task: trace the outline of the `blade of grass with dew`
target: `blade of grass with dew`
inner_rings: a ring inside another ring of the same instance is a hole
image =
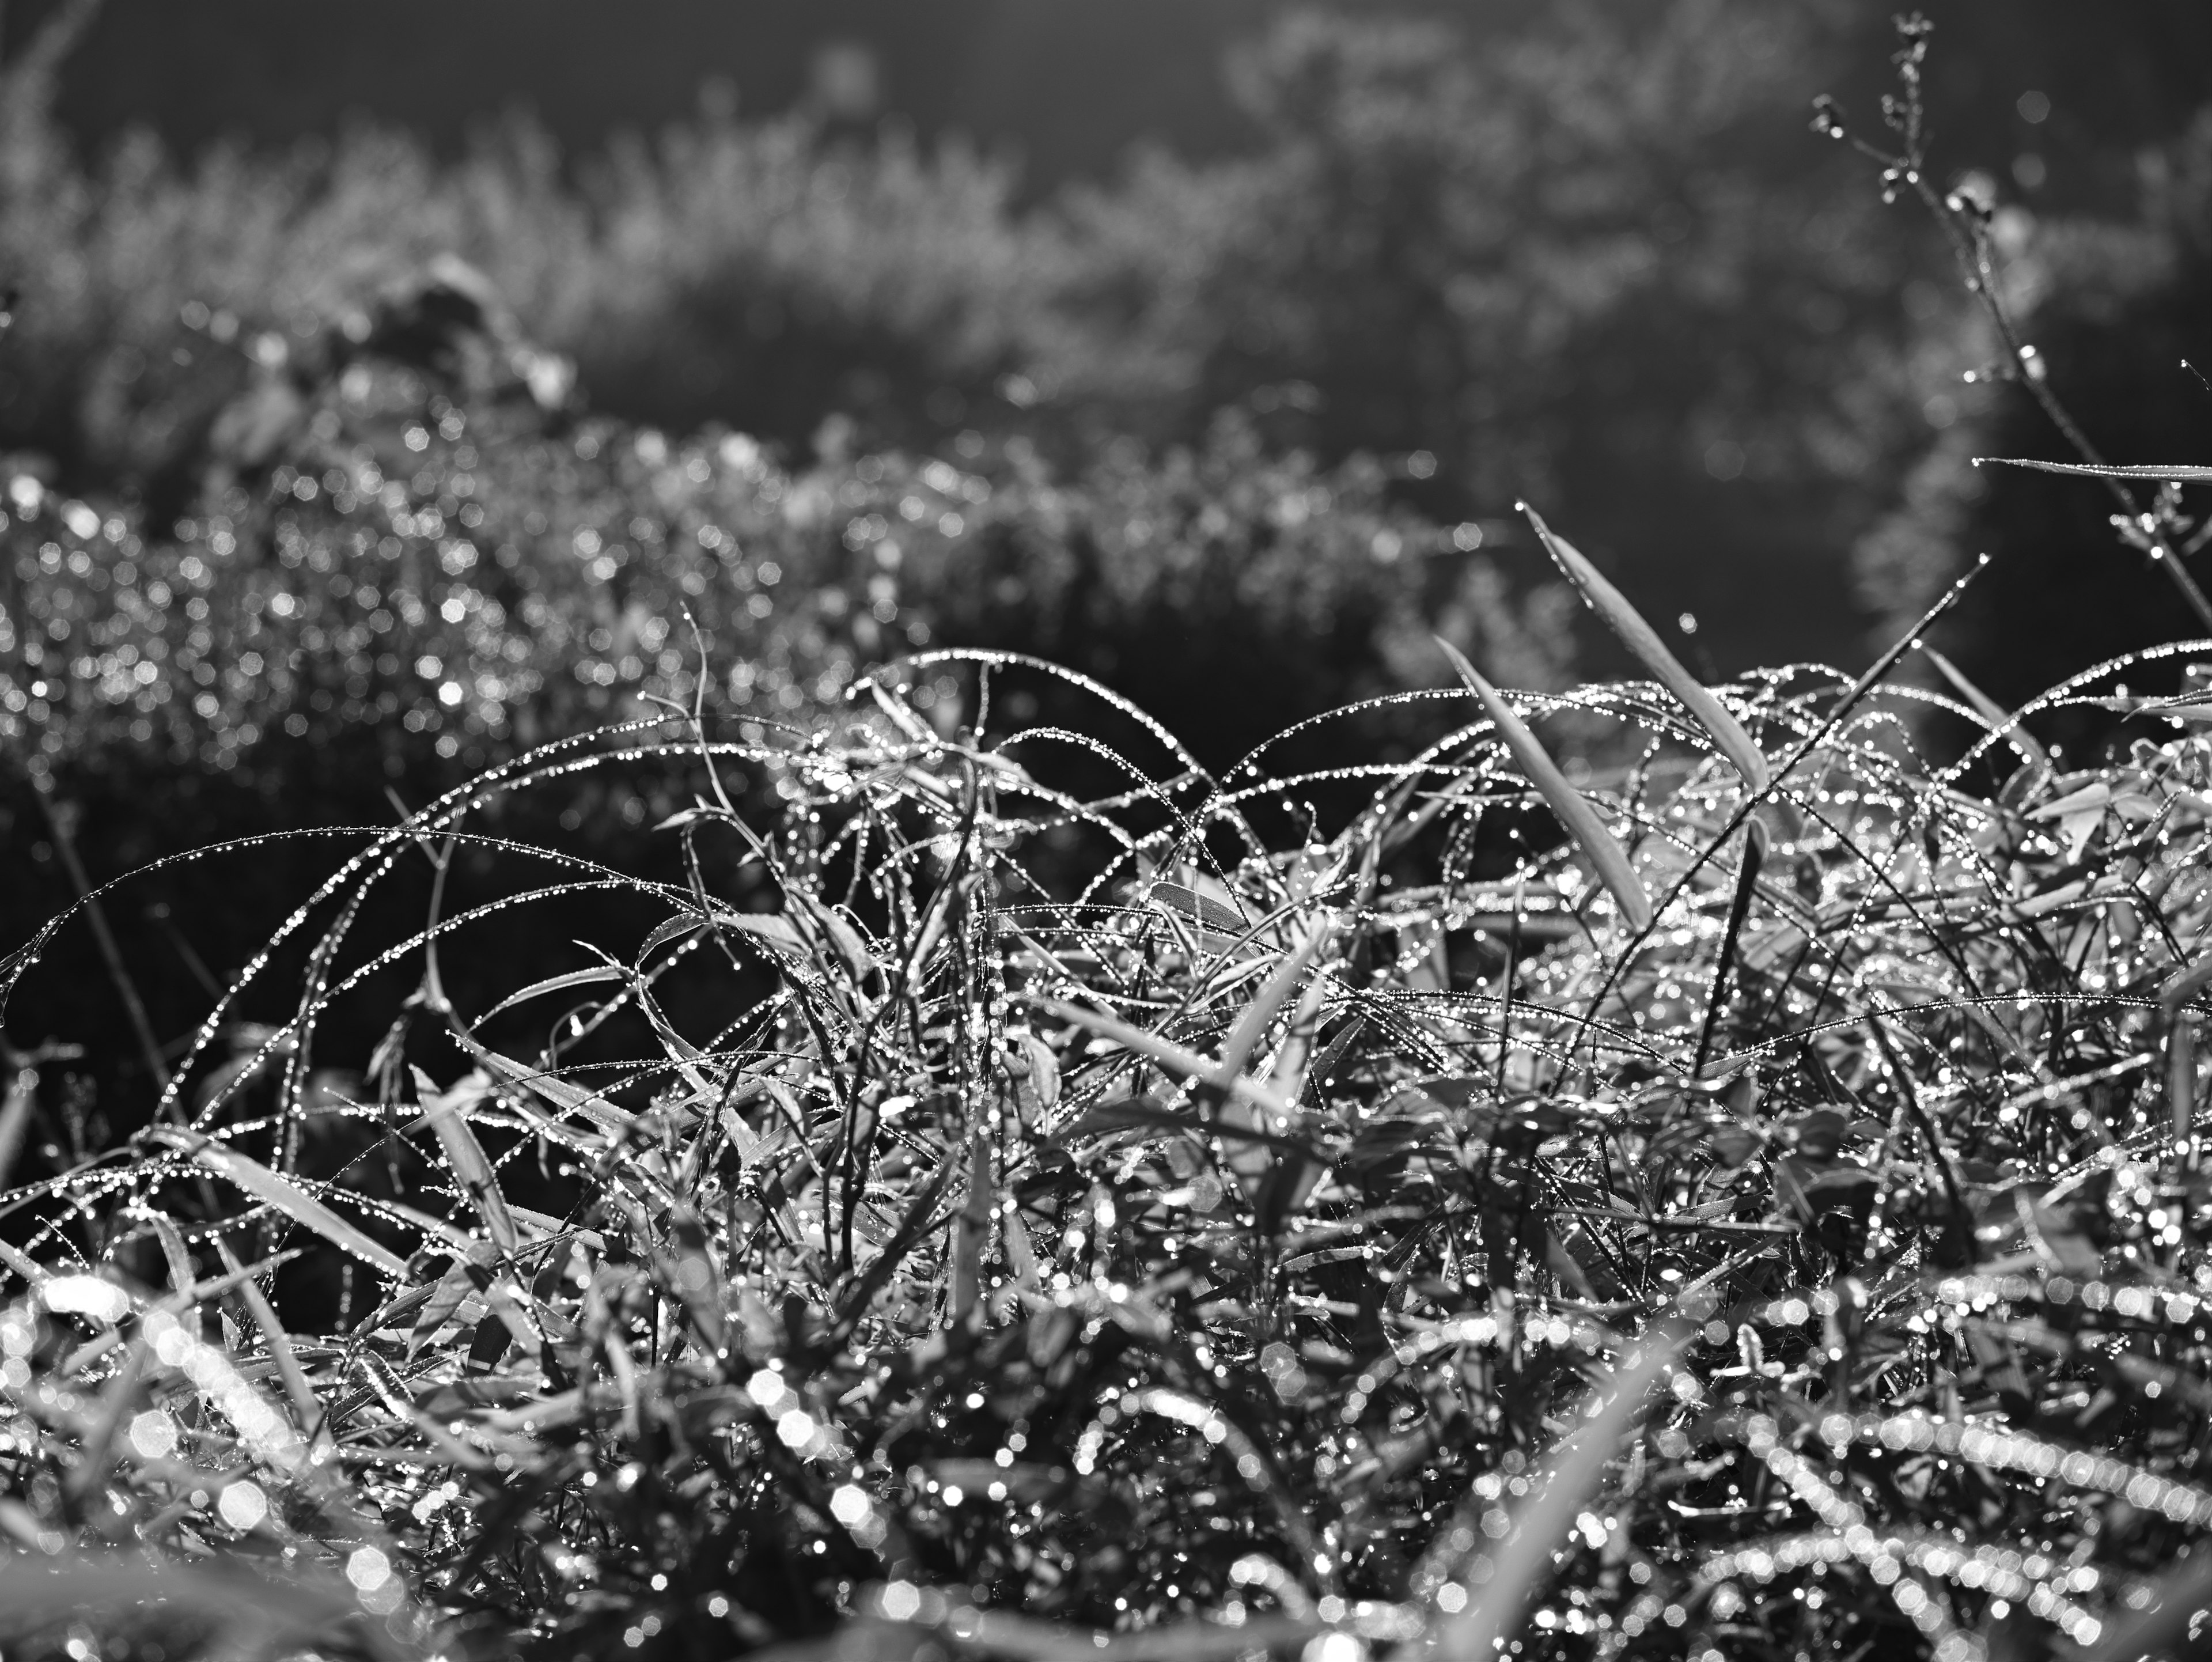
[[[1655,1329],[1637,1341],[1622,1367],[1598,1388],[1595,1414],[1576,1415],[1582,1422],[1550,1455],[1523,1503],[1514,1509],[1509,1530],[1487,1562],[1487,1577],[1471,1573],[1456,1583],[1466,1603],[1457,1614],[1447,1616],[1433,1634],[1434,1650],[1444,1662],[1489,1662],[1519,1629],[1524,1607],[1551,1570],[1553,1555],[1642,1411],[1645,1397],[1687,1344],[1686,1332]]]
[[[262,1335],[303,1430],[312,1436],[321,1416],[321,1408],[287,1333],[265,1294],[252,1274],[239,1274],[234,1288]],[[237,1275],[242,1269],[229,1245],[217,1235],[216,1242],[227,1270]]]
[[[1055,1000],[1041,1000],[1036,1007],[1056,1019],[1083,1026],[1189,1079],[1221,1082],[1224,1088],[1286,1125],[1295,1120],[1295,1111],[1277,1093],[1242,1073],[1222,1081],[1219,1063],[1156,1034],[1109,1016]]]
[[[170,1127],[158,1126],[149,1129],[148,1136],[186,1154],[195,1162],[243,1190],[392,1278],[404,1282],[409,1277],[402,1258],[301,1189],[297,1184],[244,1154],[200,1135]]]
[[[479,1027],[495,1017],[522,1003],[551,993],[579,986],[623,981],[623,972],[615,967],[601,965],[547,978],[518,990],[476,1019],[472,1026]]]
[[[1923,642],[1921,646],[1922,654],[1949,684],[1990,723],[1992,731],[2000,732],[2030,765],[2047,772],[2054,768],[2048,752],[2022,726],[1952,663],[1945,655]]]
[[[482,1074],[461,1081],[450,1092],[442,1092],[418,1067],[413,1072],[424,1116],[434,1129],[450,1169],[483,1220],[493,1242],[503,1257],[512,1257],[520,1245],[520,1237],[490,1162],[464,1116],[463,1108],[482,1100],[485,1081]]]
[[[1244,1075],[1245,1068],[1261,1042],[1268,1026],[1294,990],[1313,959],[1335,928],[1334,920],[1325,915],[1310,927],[1247,1005],[1223,1045],[1216,1076],[1208,1083],[1223,1094],[1220,1118],[1231,1123],[1251,1124],[1254,1111],[1249,1103],[1233,1098],[1231,1081]],[[1248,1190],[1255,1188],[1275,1161],[1264,1143],[1247,1142],[1228,1146],[1226,1160]],[[1291,1130],[1291,1120],[1287,1117],[1259,1125],[1280,1135]],[[1295,1110],[1295,1093],[1285,1093],[1279,1099]]]
[[[965,1201],[952,1223],[949,1316],[955,1325],[966,1321],[981,1301],[983,1261],[996,1204],[991,1146],[981,1126],[970,1131]]]
[[[1753,792],[1765,790],[1771,771],[1764,754],[1735,716],[1679,661],[1643,617],[1577,549],[1553,532],[1535,509],[1525,502],[1519,505],[1551,557],[1589,605],[1628,648],[1704,729]]]
[[[626,1135],[635,1123],[633,1117],[591,1092],[540,1068],[535,1068],[491,1050],[471,1039],[463,1041],[463,1047],[474,1059],[495,1074],[536,1093],[564,1113],[577,1115],[617,1137]]]
[[[2212,483],[2212,466],[2193,464],[2164,466],[2147,465],[2063,464],[2022,458],[1973,458],[1975,466],[1988,463],[2069,476],[2183,483]]]
[[[1692,1073],[1693,1078],[1704,1074],[1742,929],[1766,852],[1767,837],[1764,823],[1754,819],[1747,824],[1741,861],[1718,956]]]
[[[1438,642],[1468,689],[1477,697],[1521,769],[1588,858],[1620,906],[1625,919],[1639,933],[1650,929],[1655,916],[1650,902],[1625,851],[1605,827],[1589,802],[1570,783],[1534,734],[1458,648],[1438,637]]]

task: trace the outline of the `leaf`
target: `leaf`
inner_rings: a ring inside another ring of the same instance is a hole
[[[1147,1096],[1137,1096],[1103,1104],[1088,1111],[1058,1133],[1060,1140],[1070,1141],[1136,1129],[1158,1129],[1200,1137],[1216,1135],[1225,1141],[1272,1147],[1291,1155],[1307,1156],[1312,1152],[1305,1144],[1258,1126],[1231,1122],[1225,1118],[1207,1118],[1192,1111],[1170,1108]]]
[[[948,1312],[953,1324],[963,1324],[977,1309],[982,1295],[982,1266],[996,1206],[992,1150],[981,1125],[971,1131],[966,1195],[960,1212],[952,1223]]]
[[[410,1279],[404,1260],[287,1178],[245,1155],[201,1135],[178,1127],[154,1126],[145,1135],[186,1154],[191,1159],[398,1282]]]
[[[633,1123],[633,1117],[593,1093],[544,1070],[531,1068],[474,1044],[464,1044],[472,1056],[492,1071],[532,1091],[565,1112],[578,1114],[617,1135],[626,1134]]]
[[[236,1286],[239,1296],[262,1333],[270,1355],[284,1385],[301,1429],[313,1433],[321,1415],[321,1405],[293,1348],[290,1338],[255,1276],[243,1270],[230,1246],[218,1235],[215,1241],[227,1269],[238,1276]]]
[[[1978,457],[1972,460],[1977,467],[1985,462],[2069,476],[2124,479],[2204,483],[2212,482],[2212,467],[2201,465],[2094,465],[2056,463],[2021,458]]]
[[[625,977],[621,971],[612,966],[600,965],[550,977],[531,984],[513,994],[475,1020],[473,1025],[480,1026],[493,1017],[528,1001],[555,992],[579,986],[622,982]]]
[[[1115,1018],[1054,1000],[1043,1000],[1037,1007],[1059,1020],[1083,1026],[1186,1077],[1212,1081],[1272,1116],[1276,1124],[1289,1124],[1297,1117],[1292,1107],[1278,1094],[1249,1075],[1237,1075],[1224,1081],[1219,1078],[1219,1064],[1169,1039]]]
[[[1326,914],[1315,920],[1252,998],[1223,1045],[1214,1086],[1228,1099],[1230,1081],[1243,1075],[1248,1062],[1261,1044],[1267,1028],[1303,977],[1320,948],[1335,933],[1335,921]],[[1224,1123],[1283,1132],[1291,1129],[1291,1119],[1278,1119],[1270,1123],[1245,1103],[1226,1099],[1218,1117]],[[1231,1149],[1229,1163],[1249,1189],[1264,1177],[1270,1159],[1257,1149]],[[1292,1090],[1279,1093],[1285,1104],[1294,1104],[1298,1092]]]
[[[1579,846],[1620,905],[1627,922],[1639,934],[1650,928],[1654,916],[1650,903],[1625,852],[1604,826],[1589,801],[1570,784],[1533,733],[1458,649],[1438,637],[1438,642],[1470,691],[1477,697],[1521,769]]]
[[[2160,991],[2160,1004],[2170,1020],[2185,1006],[2190,1003],[2212,984],[2212,953],[2208,953],[2196,963],[2170,977]]]
[[[1523,1501],[1513,1510],[1510,1526],[1480,1568],[1460,1581],[1466,1603],[1460,1614],[1445,1617],[1435,1631],[1435,1651],[1444,1662],[1490,1662],[1518,1630],[1524,1605],[1551,1570],[1553,1554],[1639,1415],[1649,1391],[1662,1378],[1687,1341],[1682,1333],[1656,1330],[1644,1334],[1626,1359],[1626,1366],[1593,1388],[1595,1412],[1575,1415],[1579,1427],[1553,1450]]]
[[[502,1255],[510,1257],[520,1247],[520,1237],[491,1164],[462,1111],[483,1101],[491,1083],[481,1072],[464,1078],[445,1093],[418,1068],[414,1070],[416,1087],[428,1120],[437,1134],[449,1168],[477,1210],[495,1245]]]
[[[2030,766],[2046,772],[2053,767],[2048,751],[2008,714],[1942,654],[1923,642],[1921,652],[1954,688],[1988,722],[1993,731],[2001,732]]]
[[[793,897],[800,903],[809,918],[828,934],[855,980],[864,979],[879,966],[863,938],[843,908],[823,904],[801,890]]]
[[[1754,793],[1766,790],[1772,775],[1765,757],[1744,728],[1711,691],[1679,661],[1631,603],[1571,545],[1553,534],[1534,508],[1522,503],[1522,509],[1550,555],[1589,605],[1630,650],[1705,730]]]
[[[1249,928],[1251,923],[1238,912],[1191,887],[1163,880],[1152,886],[1149,898],[1194,920],[1204,928],[1234,937],[1241,935]]]
[[[809,947],[799,930],[789,919],[777,913],[747,913],[718,906],[710,913],[696,910],[683,911],[656,928],[640,947],[636,957],[641,961],[661,946],[711,927],[750,935],[795,959],[804,961],[809,957]]]
[[[1715,970],[1692,1072],[1693,1075],[1703,1073],[1723,1005],[1729,980],[1767,849],[1767,835],[1763,823],[1753,819],[1747,826],[1742,855]]]
[[[1838,1155],[1849,1123],[1846,1116],[1835,1109],[1822,1108],[1806,1111],[1784,1123],[1793,1135],[1797,1151],[1814,1160],[1831,1160]]]
[[[1753,1158],[1763,1145],[1759,1132],[1731,1120],[1713,1125],[1710,1134],[1710,1140],[1717,1157],[1723,1166],[1731,1169],[1739,1168]]]

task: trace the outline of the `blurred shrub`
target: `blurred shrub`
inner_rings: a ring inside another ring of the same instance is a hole
[[[11,373],[0,389],[0,443],[51,454],[70,478],[141,487],[190,465],[211,420],[248,373],[231,344],[367,314],[439,256],[459,255],[485,273],[537,340],[574,358],[603,405],[679,429],[717,419],[773,439],[801,443],[830,410],[859,411],[892,437],[957,429],[1012,359],[1026,254],[1007,205],[1011,171],[950,144],[928,155],[893,133],[871,147],[828,144],[804,118],[744,125],[714,111],[651,145],[633,142],[571,178],[544,132],[520,119],[485,135],[462,161],[443,166],[408,137],[370,130],[276,158],[220,148],[182,168],[148,135],[125,141],[95,170],[82,167],[46,117],[46,87],[35,63],[10,75],[0,166],[0,271],[22,291]]]
[[[1237,94],[1266,138],[1258,154],[1233,164],[1193,165],[1154,154],[1123,185],[1071,198],[1054,332],[1037,339],[1039,406],[1102,428],[1194,431],[1224,403],[1248,401],[1273,437],[1333,457],[1361,448],[1416,454],[1407,489],[1442,513],[1498,514],[1518,496],[1555,508],[1588,546],[1706,620],[1705,640],[1748,662],[1844,652],[1855,646],[1844,555],[1934,435],[1911,354],[1921,331],[1947,329],[1961,307],[1911,278],[1941,259],[1804,130],[1825,48],[1854,22],[1814,9],[1701,3],[1565,9],[1480,40],[1446,20],[1294,12],[1241,60]]]
[[[1271,449],[1415,454],[1395,487],[1444,519],[1498,515],[1520,495],[1545,500],[1592,549],[1706,618],[1705,641],[1742,661],[1844,652],[1856,636],[1843,555],[1932,436],[1902,353],[1915,326],[1897,302],[1917,248],[1853,188],[1828,189],[1802,115],[1822,47],[1856,25],[1820,11],[1680,0],[1541,13],[1482,42],[1443,21],[1293,11],[1242,58],[1235,84],[1261,141],[1244,159],[1193,165],[1154,155],[1120,181],[1016,213],[1012,168],[951,144],[926,152],[890,129],[869,143],[836,143],[799,118],[740,125],[721,109],[569,166],[540,130],[512,121],[447,165],[404,137],[368,131],[278,159],[220,149],[183,168],[142,137],[88,172],[57,141],[36,86],[15,87],[0,203],[0,267],[25,290],[17,370],[0,393],[0,443],[49,453],[77,486],[118,481],[172,505],[207,427],[246,374],[225,342],[360,313],[443,253],[483,270],[531,338],[574,360],[595,407],[678,432],[717,420],[799,454],[826,416],[856,417],[859,447],[935,447],[963,429],[1027,433],[1065,464],[1116,434],[1198,444],[1221,408],[1246,409]]]
[[[1553,685],[1563,671],[1564,610],[1554,589],[1518,606],[1490,563],[1386,499],[1382,470],[1363,461],[1332,470],[1263,454],[1244,426],[1225,421],[1203,447],[1152,460],[1130,445],[1064,484],[1024,444],[967,434],[945,460],[887,452],[786,468],[748,436],[710,431],[683,441],[603,419],[550,423],[524,395],[461,397],[428,372],[362,356],[304,397],[273,375],[222,413],[227,425],[272,424],[270,465],[247,478],[218,466],[205,498],[169,531],[14,478],[5,635],[0,641],[0,737],[58,763],[131,745],[227,770],[279,731],[319,743],[371,724],[395,754],[416,734],[441,757],[481,767],[494,752],[642,709],[641,697],[691,702],[703,650],[717,708],[790,721],[840,697],[860,665],[939,641],[1066,654],[1143,701],[1218,683],[1230,703],[1189,724],[1200,752],[1222,761],[1273,728],[1245,733],[1228,671],[1240,662],[1297,683],[1263,690],[1267,710],[1302,715],[1444,673],[1428,633],[1443,627],[1518,680]]]

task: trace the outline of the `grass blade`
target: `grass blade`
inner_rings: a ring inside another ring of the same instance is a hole
[[[176,1128],[155,1126],[147,1132],[151,1138],[186,1153],[193,1160],[398,1282],[408,1279],[406,1265],[400,1257],[283,1176],[248,1157],[200,1135]]]
[[[1742,859],[1721,947],[1691,1076],[1703,1075],[1742,929],[1766,850],[1767,837],[1764,824],[1755,819],[1747,824]]]
[[[1765,790],[1771,773],[1764,753],[1721,702],[1679,661],[1642,616],[1577,548],[1553,533],[1535,509],[1524,503],[1521,507],[1548,552],[1587,602],[1630,650],[1703,728],[1754,792]]]
[[[1989,463],[2069,476],[2187,483],[2212,483],[2212,466],[2199,465],[2097,465],[2058,463],[2021,458],[1974,458],[1974,466]]]
[[[477,1061],[511,1083],[528,1088],[565,1114],[574,1114],[617,1136],[627,1134],[634,1122],[632,1117],[592,1093],[544,1069],[534,1068],[465,1039],[462,1046]]]
[[[953,1325],[965,1322],[980,1304],[982,1294],[982,1267],[996,1206],[991,1147],[981,1127],[970,1132],[966,1199],[952,1226],[949,1314]]]
[[[1624,850],[1606,829],[1592,806],[1567,780],[1530,729],[1456,648],[1439,638],[1438,642],[1468,688],[1477,697],[1520,767],[1583,852],[1620,906],[1625,919],[1639,933],[1650,928],[1654,918],[1652,906]]]
[[[1686,1342],[1683,1334],[1655,1331],[1645,1335],[1602,1390],[1598,1410],[1555,1449],[1492,1556],[1469,1567],[1474,1573],[1462,1582],[1467,1603],[1458,1616],[1448,1618],[1436,1635],[1436,1651],[1447,1662],[1490,1662],[1517,1630],[1522,1609],[1551,1568],[1551,1557],[1642,1409],[1645,1396],[1664,1374]]]
[[[603,965],[556,976],[532,983],[510,995],[474,1022],[478,1028],[496,1016],[526,1001],[555,992],[580,986],[623,981],[623,971],[614,967]]]
[[[322,1416],[322,1408],[291,1344],[290,1338],[252,1272],[245,1272],[229,1245],[218,1236],[216,1242],[227,1270],[235,1276],[236,1290],[262,1334],[303,1430],[312,1436]]]
[[[1058,1020],[1080,1026],[1187,1078],[1211,1082],[1273,1117],[1275,1123],[1287,1126],[1295,1117],[1295,1111],[1279,1093],[1246,1075],[1222,1077],[1220,1063],[1152,1032],[1102,1014],[1055,1000],[1042,1000],[1037,1007]]]
[[[463,1081],[449,1092],[441,1093],[434,1082],[418,1068],[415,1077],[425,1117],[435,1130],[448,1165],[482,1217],[493,1242],[502,1256],[510,1257],[520,1248],[520,1237],[490,1162],[463,1114],[462,1107],[483,1099],[483,1075]]]
[[[1923,642],[1921,652],[1943,677],[1990,724],[1993,731],[2001,733],[2030,765],[2045,772],[2052,770],[2051,758],[2041,744],[1938,650]]]

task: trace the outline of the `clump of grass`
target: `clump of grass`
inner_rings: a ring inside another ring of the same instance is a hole
[[[1633,681],[1555,697],[1417,693],[1462,722],[1410,763],[1279,777],[1264,752],[1214,777],[1152,720],[1104,692],[1093,732],[1005,726],[1007,684],[1050,668],[1008,656],[925,655],[864,681],[840,726],[729,739],[697,708],[540,750],[417,813],[338,868],[201,1031],[207,1052],[279,963],[306,974],[231,1059],[188,1058],[153,1124],[125,1148],[12,1194],[6,1354],[0,1618],[35,1645],[153,1643],[506,1654],[921,1653],[1192,1658],[1297,1647],[1323,1662],[1434,1641],[1455,1654],[1796,1656],[1901,1643],[1948,1662],[2046,1642],[2122,1642],[2212,1516],[2205,1362],[2212,1276],[2197,1112],[2212,802],[2201,701],[2129,706],[2157,734],[2096,769],[2066,773],[2009,718],[1885,682],[1910,640],[1864,678],[1781,670],[1692,697]],[[491,800],[588,770],[659,770],[685,782],[684,884],[661,886],[471,829]],[[504,916],[611,887],[635,896],[637,938],[511,970],[495,1008],[457,1008],[442,968],[495,952]],[[355,1093],[314,1071],[318,1026],[363,997],[397,1018]],[[355,950],[348,932],[374,890],[427,860],[440,897],[413,940]],[[1537,731],[1563,710],[1626,735],[1628,766],[1571,782]],[[464,847],[495,854],[516,876],[500,900],[450,912],[443,876]],[[1966,757],[1941,765],[1914,748],[1915,715],[1933,703],[1985,730]],[[975,719],[948,737],[909,709],[904,690],[957,672]],[[2045,704],[2099,696],[2118,663],[2055,691]]]

